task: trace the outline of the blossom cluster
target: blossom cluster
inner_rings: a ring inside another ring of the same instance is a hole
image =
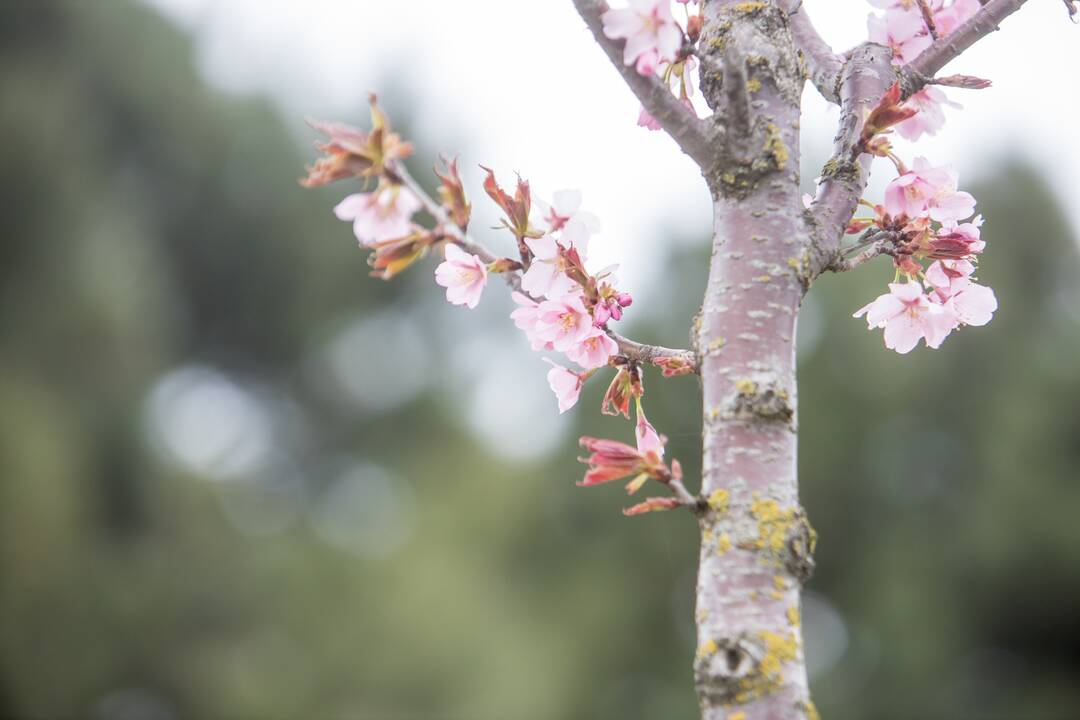
[[[874,6],[884,10],[883,14],[871,14],[868,19],[869,40],[892,48],[894,63],[905,66],[931,45],[935,36],[946,37],[977,13],[981,7],[979,0],[920,0],[925,6],[925,15],[919,0],[869,0]],[[939,88],[928,85],[911,96],[905,105],[918,111],[910,118],[895,125],[896,133],[908,140],[916,140],[925,135],[934,135],[944,125],[945,119],[943,108],[947,106],[959,109],[960,105],[949,100]]]
[[[932,167],[925,158],[918,157],[910,170],[900,165],[901,174],[886,187],[883,204],[873,206],[873,218],[853,221],[854,229],[869,228],[866,235],[894,259],[896,281],[903,277],[909,281],[889,283],[889,291],[855,313],[855,317],[865,316],[870,329],[883,328],[885,346],[900,353],[908,353],[923,339],[928,347],[937,348],[952,331],[963,325],[986,325],[998,306],[992,290],[973,281],[977,258],[986,246],[980,235],[982,216],[973,216],[976,201],[969,193],[958,190],[958,175],[948,167]]]
[[[372,95],[371,102],[372,132],[337,124],[311,123],[330,138],[317,146],[326,154],[309,169],[301,184],[311,187],[353,177],[365,181],[364,191],[346,196],[333,210],[337,218],[350,223],[359,245],[371,251],[368,261],[377,277],[389,280],[434,250],[444,253],[433,274],[450,303],[472,309],[478,305],[491,274],[505,274],[514,288],[511,318],[537,352],[561,353],[578,368],[574,369],[545,358],[552,366],[546,375],[561,414],[576,405],[584,382],[606,365],[615,367],[615,376],[603,399],[601,412],[630,418],[631,400],[636,410],[636,448],[613,440],[582,438],[582,444],[590,451],[588,471],[581,485],[595,485],[634,475],[626,489],[633,494],[650,478],[664,484],[679,483],[682,473],[676,460],[670,467],[663,461],[665,439],[649,423],[642,407],[643,388],[640,365],[622,354],[607,325],[621,319],[633,298],[618,288],[613,266],[594,273],[585,268],[590,238],[601,229],[597,216],[582,208],[582,194],[574,189],[555,192],[550,203],[534,196],[528,182],[519,178],[511,192],[500,186],[493,171],[485,167],[484,191],[502,212],[501,226],[514,236],[518,257],[496,257],[466,235],[472,212],[456,162],[444,160],[444,168],[435,172],[440,181],[437,203],[412,182],[399,162],[411,153],[411,146],[397,138]],[[669,509],[681,503],[674,498],[651,498],[626,510],[627,514]],[[664,375],[684,374],[690,368],[667,358]],[[421,210],[429,216],[431,228],[416,220]]]
[[[975,282],[976,261],[986,246],[981,237],[982,215],[974,216],[976,201],[970,193],[959,190],[957,173],[949,167],[935,167],[924,157],[917,157],[910,168],[897,156],[887,136],[893,130],[909,140],[936,132],[945,121],[940,109],[945,100],[941,91],[929,86],[903,102],[899,83],[892,86],[865,119],[858,150],[891,160],[899,175],[888,184],[881,204],[859,201],[874,211],[870,217],[854,218],[847,228],[848,233],[864,233],[852,250],[869,246],[869,253],[891,255],[896,273],[888,291],[856,312],[855,317],[866,317],[869,329],[883,329],[885,346],[903,354],[915,348],[921,340],[930,348],[938,348],[951,332],[964,325],[986,325],[998,307],[993,290]],[[870,40],[889,45],[898,64],[910,62],[939,38],[947,36],[982,8],[977,0],[869,0],[885,14],[870,16]],[[966,87],[986,87],[987,82],[959,76],[954,78]]]
[[[625,65],[633,66],[640,75],[648,77],[657,76],[667,85],[689,111],[696,114],[693,104],[695,90],[694,81],[698,62],[691,52],[700,35],[704,19],[696,5],[688,0],[676,0],[676,4],[682,6],[686,19],[684,28],[674,16],[671,0],[629,0],[628,7],[608,9],[601,17],[604,33],[608,38],[625,40],[623,58]],[[642,107],[639,112],[638,125],[653,130],[660,130],[662,125]]]

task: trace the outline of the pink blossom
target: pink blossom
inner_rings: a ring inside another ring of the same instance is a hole
[[[652,463],[659,463],[664,455],[664,446],[665,442],[647,419],[639,403],[638,408],[635,431],[636,442],[638,452],[648,461]]]
[[[884,339],[886,347],[902,354],[909,353],[923,338],[929,347],[936,349],[958,323],[953,308],[930,302],[919,283],[889,283],[890,292],[879,297],[855,313],[854,318],[866,314],[869,329],[884,328]]]
[[[895,178],[887,187],[884,194],[884,207],[886,212],[894,218],[904,217],[913,218],[921,216],[926,213],[929,203],[929,199],[936,193],[936,187],[932,180],[917,172],[909,171]]]
[[[554,192],[551,206],[537,198],[533,198],[534,206],[538,213],[535,223],[538,229],[551,233],[559,233],[559,244],[566,248],[575,247],[583,259],[587,251],[588,242],[592,234],[601,230],[600,220],[595,214],[581,209],[582,194],[579,190],[565,189]]]
[[[981,8],[980,0],[955,0],[950,6],[939,11],[934,14],[935,24],[940,36],[946,36],[952,33],[962,24],[974,16]]]
[[[566,351],[566,356],[584,369],[594,369],[607,365],[610,358],[618,353],[618,344],[602,330],[594,327],[581,341],[569,347]]]
[[[435,271],[436,283],[447,288],[446,295],[448,302],[457,305],[464,305],[470,309],[476,308],[487,280],[487,268],[478,256],[466,253],[455,244],[447,244],[445,248],[445,261],[438,266]]]
[[[536,332],[538,338],[551,343],[554,349],[560,352],[565,352],[571,347],[585,338],[592,330],[592,319],[579,296],[569,294],[554,300],[547,300],[539,304],[537,309],[538,317]]]
[[[892,49],[895,63],[907,64],[932,44],[932,38],[928,35],[924,19],[918,9],[891,8],[882,16],[870,14],[868,21],[869,39]]]
[[[975,200],[969,193],[957,191],[957,174],[949,167],[931,167],[925,158],[920,157],[915,160],[913,169],[891,181],[885,192],[885,210],[893,217],[906,216],[910,218],[925,216],[944,224],[956,223],[974,213]]]
[[[633,447],[621,442],[584,436],[579,441],[589,452],[590,456],[581,460],[589,464],[589,469],[579,485],[588,486],[634,476],[626,487],[628,492],[633,493],[650,477],[662,483],[668,483],[674,478],[681,478],[681,470],[677,461],[673,461],[670,469],[663,461],[665,438],[658,435],[639,408],[636,431],[637,447]]]
[[[399,186],[383,187],[371,193],[360,193],[347,196],[334,208],[334,213],[340,220],[353,222],[353,230],[356,237],[362,245],[370,245],[376,242],[405,236],[411,232],[411,216],[422,207],[419,200],[411,191]]]
[[[970,277],[974,270],[974,266],[966,260],[945,260],[934,262],[926,272],[927,281],[933,288],[932,299],[947,308],[959,322],[968,325],[981,326],[987,324],[998,307],[995,295],[991,288],[974,283]]]
[[[659,54],[654,48],[643,53],[638,56],[635,65],[635,69],[640,75],[648,77],[656,74],[657,69],[661,61]]]
[[[662,129],[662,127],[659,122],[648,113],[643,106],[640,111],[637,123],[638,127],[644,127],[652,131],[658,131]]]
[[[928,86],[912,95],[905,104],[918,110],[916,115],[895,125],[896,131],[904,138],[913,141],[917,140],[924,134],[933,136],[944,125],[945,119],[943,106],[947,105],[956,109],[962,109],[961,104],[950,101],[940,89]]]
[[[941,228],[929,241],[931,257],[942,259],[957,259],[981,253],[985,247],[985,242],[980,239],[980,227],[982,223],[982,215],[975,217],[971,222],[955,225],[948,225]]]
[[[584,380],[583,375],[572,371],[546,358],[544,360],[553,366],[547,373],[547,378],[549,385],[556,396],[560,414],[564,413],[575,405],[578,401]]]
[[[571,293],[578,287],[576,282],[566,274],[566,263],[554,238],[548,235],[537,238],[525,238],[525,242],[535,256],[528,270],[522,275],[521,284],[523,290],[535,296],[558,297]]]
[[[646,111],[644,107],[641,107],[637,123],[638,127],[644,127],[652,131],[657,131],[662,129],[661,124]],[[680,102],[688,111],[696,117],[698,112],[694,107],[692,101],[687,97],[681,97]]]
[[[539,338],[536,333],[538,318],[538,313],[537,309],[539,304],[524,294],[517,292],[512,292],[512,298],[519,307],[511,313],[510,317],[518,328],[523,330],[534,351],[552,349],[549,342]]]
[[[965,285],[946,301],[945,307],[950,308],[960,322],[966,325],[981,326],[987,324],[991,319],[998,306],[997,300],[991,288],[967,281]]]
[[[673,19],[669,0],[629,0],[629,7],[608,10],[601,16],[604,34],[611,39],[625,39],[624,64],[629,65],[637,63],[642,55],[655,53],[660,60],[671,61],[675,59],[683,40],[683,32]]]
[[[975,267],[969,260],[942,260],[932,263],[925,273],[926,281],[941,294],[943,300],[961,288],[960,281],[965,281],[973,274]]]
[[[624,309],[632,304],[633,300],[629,293],[611,291],[612,294],[603,295],[593,309],[594,323],[595,327],[602,327],[610,320],[620,321]]]

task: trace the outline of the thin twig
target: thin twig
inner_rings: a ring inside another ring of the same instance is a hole
[[[685,506],[698,513],[704,506],[701,498],[690,493],[680,479],[672,478],[667,484],[678,501]]]
[[[922,15],[928,31],[930,35],[935,41],[939,39],[939,35],[937,29],[933,16],[933,12],[929,4],[928,0],[917,0],[918,5]]]
[[[840,104],[840,82],[843,69],[843,61],[820,35],[814,26],[801,0],[793,0],[785,10],[788,16],[791,34],[798,49],[802,51],[811,81],[825,99],[836,104]]]
[[[499,257],[453,222],[444,209],[411,175],[402,163],[397,163],[391,169],[394,175],[420,200],[423,207],[436,221],[444,233],[451,237],[455,243],[487,264],[497,261]],[[629,360],[644,364],[661,365],[665,359],[676,358],[683,361],[692,372],[698,372],[698,364],[694,354],[691,350],[672,349],[660,346],[643,344],[626,338],[612,330],[607,330],[608,335],[617,343],[620,354]],[[506,282],[511,288],[528,296],[521,288],[521,275],[519,271],[509,271],[502,274]]]

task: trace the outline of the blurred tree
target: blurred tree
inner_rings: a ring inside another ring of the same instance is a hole
[[[139,4],[44,1],[0,4],[0,78],[4,214],[0,293],[0,716],[18,718],[506,717],[528,707],[529,717],[689,718],[696,710],[684,661],[694,644],[691,620],[695,530],[685,516],[621,518],[603,493],[583,495],[572,486],[580,471],[571,458],[508,460],[477,430],[467,411],[485,386],[458,392],[437,382],[444,367],[472,353],[438,328],[458,321],[435,293],[413,291],[430,267],[394,287],[366,280],[363,257],[326,209],[334,195],[302,193],[292,180],[304,154],[266,101],[221,96],[193,74],[189,39]],[[1010,159],[978,191],[991,248],[980,270],[1003,300],[992,328],[950,339],[950,350],[898,360],[847,316],[881,279],[873,271],[820,283],[803,325],[802,396],[815,421],[803,423],[804,500],[823,537],[805,620],[817,703],[826,717],[1062,717],[1080,712],[1076,664],[1080,538],[1074,533],[1080,463],[1080,321],[1075,240],[1037,172]],[[672,430],[672,454],[692,459],[699,445],[695,381],[683,377],[652,397],[655,421]],[[689,316],[704,284],[705,243],[669,261],[684,282],[670,307]],[[358,351],[379,343],[385,376],[378,386],[363,385]],[[507,322],[492,323],[493,346],[519,349],[505,362],[533,362]],[[642,315],[641,334],[677,345],[689,330]],[[613,425],[581,413],[574,430],[602,435]]]

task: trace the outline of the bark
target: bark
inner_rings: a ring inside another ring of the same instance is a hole
[[[800,589],[812,567],[813,533],[798,500],[797,480],[795,343],[796,318],[804,290],[803,272],[809,243],[799,190],[799,117],[804,76],[786,14],[771,3],[712,0],[705,5],[705,31],[700,45],[703,93],[726,128],[718,171],[706,174],[714,199],[713,256],[697,334],[703,389],[703,491],[709,509],[700,514],[701,544],[696,600],[698,631],[695,677],[703,718],[786,719],[811,717],[800,624]]]

